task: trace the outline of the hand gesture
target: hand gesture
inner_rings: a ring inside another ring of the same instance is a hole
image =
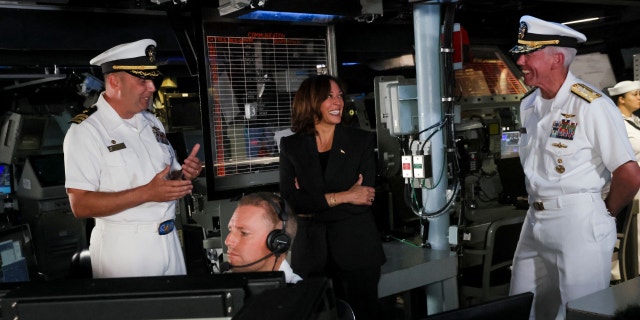
[[[165,202],[179,199],[191,193],[193,187],[190,180],[174,180],[166,179],[170,171],[170,167],[168,164],[161,172],[157,173],[151,181],[146,185],[145,185],[150,201],[159,202]]]
[[[202,164],[201,160],[196,156],[200,148],[200,144],[195,144],[190,153],[188,157],[184,160],[184,164],[182,166],[182,175],[184,179],[188,180],[192,180],[199,176],[202,170]]]

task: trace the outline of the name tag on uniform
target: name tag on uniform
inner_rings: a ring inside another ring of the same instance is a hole
[[[108,150],[111,152],[112,152],[124,149],[126,148],[126,145],[123,143],[119,143],[117,144],[113,144],[115,145],[108,146]]]

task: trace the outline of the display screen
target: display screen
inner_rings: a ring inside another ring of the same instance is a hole
[[[12,194],[13,192],[13,178],[12,173],[11,166],[7,164],[0,164],[0,194]]]
[[[46,127],[48,122],[45,116],[26,115],[15,113],[9,113],[1,119],[0,138],[0,162],[5,163],[15,163],[16,160],[25,156],[36,153],[41,149],[43,142]]]
[[[519,157],[519,148],[518,150],[520,135],[520,131],[503,131],[501,139],[501,158],[508,158]]]
[[[25,282],[32,280],[37,274],[37,265],[34,247],[29,226],[25,224],[12,227],[0,231],[0,254],[1,264],[0,283]]]
[[[208,88],[207,109],[203,111],[203,117],[209,124],[203,128],[204,143],[209,145],[206,163],[208,196],[210,200],[232,196],[251,188],[268,188],[279,185],[279,154],[277,137],[291,126],[291,105],[296,91],[303,80],[312,75],[326,73],[327,57],[327,26],[296,26],[274,23],[265,27],[264,23],[248,22],[239,24],[217,23],[205,24],[205,43],[209,74],[206,78]]]
[[[201,128],[201,104],[199,96],[195,93],[169,93],[165,95],[167,110],[168,108],[168,117],[169,131],[174,131],[188,129],[197,129]]]
[[[27,157],[39,182],[42,187],[63,186],[65,183],[64,154],[60,153],[59,154],[37,155]]]

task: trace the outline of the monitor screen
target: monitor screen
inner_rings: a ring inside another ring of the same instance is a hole
[[[279,153],[275,133],[291,127],[291,106],[296,92],[302,81],[311,75],[326,72],[328,61],[327,26],[300,25],[293,28],[287,23],[272,23],[266,29],[263,23],[252,21],[244,21],[239,24],[215,23],[205,23],[204,28],[206,55],[202,60],[207,62],[207,97],[203,97],[203,128],[208,196],[209,200],[233,197],[243,192],[277,189],[279,178]]]
[[[28,224],[24,224],[0,230],[0,252],[1,266],[0,283],[6,283],[27,282],[33,280],[37,276],[38,271],[35,252],[30,230]]]
[[[501,139],[501,158],[508,158],[519,157],[518,148],[520,136],[520,131],[503,131]]]
[[[26,115],[10,112],[5,115],[0,122],[0,162],[5,163],[13,163],[18,158],[38,152],[41,148],[47,123],[47,117],[43,116],[30,115]]]
[[[0,164],[0,195],[3,194],[7,195],[8,194],[12,194],[13,192],[13,180],[12,169],[11,165],[7,164]]]
[[[7,293],[0,299],[3,319],[41,319],[45,314],[47,318],[56,319],[129,319],[232,319],[243,307],[245,303],[268,290],[278,289],[286,287],[284,272],[272,272],[233,273],[212,275],[190,276],[166,276],[123,278],[83,279],[65,279],[36,282],[32,282],[27,286],[22,286]]]
[[[526,204],[527,191],[525,181],[525,174],[519,157],[511,157],[509,158],[496,159],[495,162],[497,167],[497,171],[501,182],[502,187],[501,198],[503,198],[502,202],[515,204],[518,200],[518,198],[522,198]]]
[[[47,187],[60,186],[65,184],[64,159],[64,154],[60,153],[55,154],[37,155],[27,157],[35,173],[39,183],[43,187]]]
[[[182,129],[197,129],[201,128],[201,114],[200,105],[201,105],[199,97],[197,93],[168,93],[165,95],[168,118],[169,131],[174,131]]]

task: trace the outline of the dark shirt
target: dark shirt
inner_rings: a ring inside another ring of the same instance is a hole
[[[330,153],[330,149],[329,151],[321,152],[319,152],[319,156],[322,172],[324,174],[326,169],[329,158]]]

